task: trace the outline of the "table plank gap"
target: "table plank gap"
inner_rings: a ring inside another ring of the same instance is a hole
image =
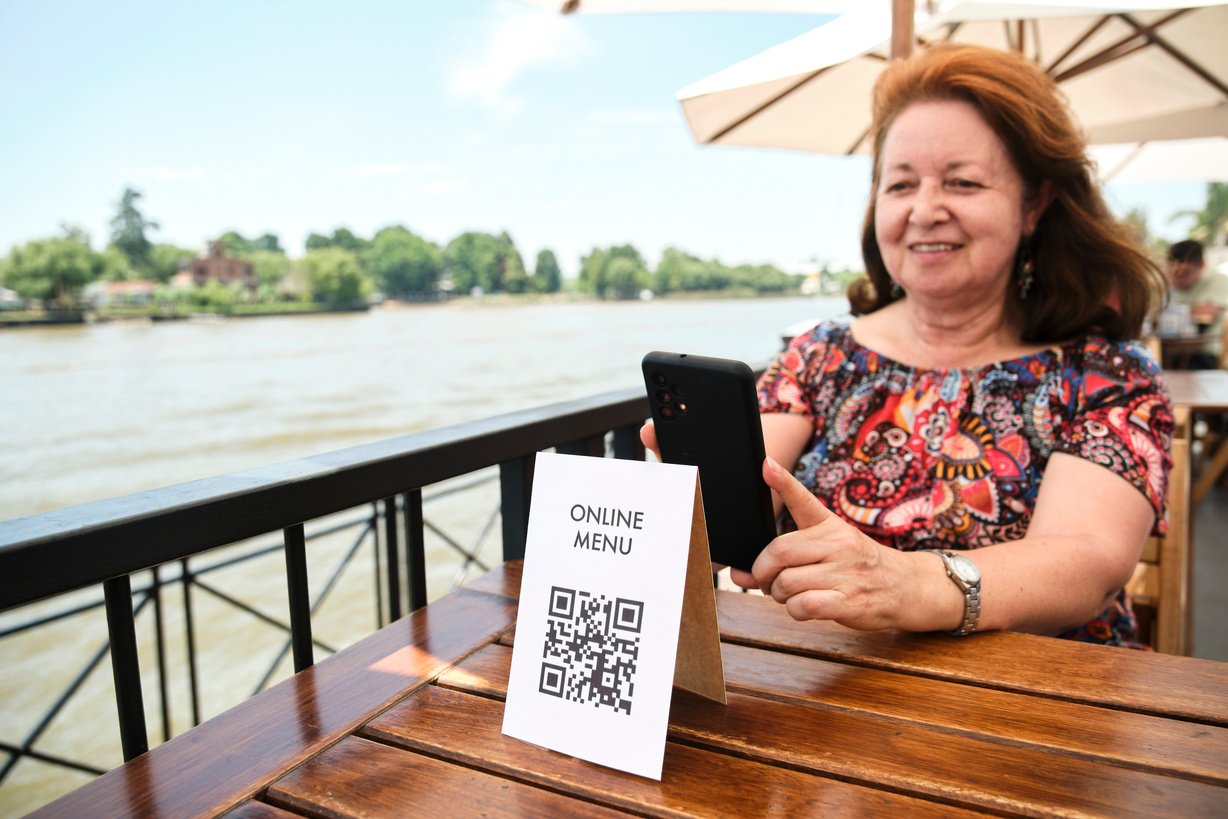
[[[267,798],[276,805],[299,811],[316,811],[327,816],[397,817],[491,815],[609,817],[621,814],[585,799],[536,788],[472,767],[464,766],[351,735],[275,782],[269,789]]]
[[[423,689],[367,725],[360,735],[411,750],[471,765],[539,787],[584,796],[614,808],[656,816],[724,816],[761,814],[767,804],[779,815],[854,814],[864,815],[963,816],[968,812],[951,804],[849,783],[813,772],[797,771],[673,741],[667,743],[662,782],[658,782],[591,763],[505,736],[501,732],[503,703],[435,686]]]

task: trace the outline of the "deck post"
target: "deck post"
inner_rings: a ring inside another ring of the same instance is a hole
[[[128,761],[149,751],[140,678],[130,578],[126,574],[103,581],[105,606],[110,643],[110,651],[119,721],[121,744],[124,760]]]

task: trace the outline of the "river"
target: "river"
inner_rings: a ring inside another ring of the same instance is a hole
[[[640,384],[640,356],[653,349],[737,358],[761,365],[779,348],[781,330],[802,320],[842,313],[844,299],[775,299],[512,303],[496,300],[375,309],[368,313],[157,323],[130,322],[0,331],[0,520],[296,458],[413,432]]]
[[[437,305],[387,306],[366,313],[158,323],[132,322],[0,331],[0,520],[269,464],[488,416],[641,385],[640,358],[651,349],[735,358],[760,366],[779,349],[784,328],[845,312],[844,299],[671,300],[627,303],[482,300]],[[0,741],[19,746],[34,730],[56,696],[71,685],[86,658],[106,643],[105,621],[98,610],[0,639]],[[201,717],[207,719],[250,695],[284,641],[283,633],[199,590],[193,594],[201,681]],[[120,762],[109,667],[104,659],[34,745],[34,749],[107,768]],[[373,561],[357,559],[313,618],[313,634],[335,647],[343,646],[372,630]],[[284,561],[274,553],[209,575],[208,584],[279,619],[285,618]],[[22,814],[87,781],[90,775],[24,759],[0,783],[0,817]],[[497,484],[430,503],[427,517],[469,545],[497,509]],[[171,722],[175,734],[190,726],[181,588],[165,591]],[[142,614],[137,625],[148,718],[153,742],[160,740],[152,623]],[[309,560],[314,592],[354,542],[352,532],[312,541]],[[439,538],[427,537],[428,591],[435,598],[459,577],[451,550]],[[99,596],[96,589],[0,616],[0,630]],[[497,532],[482,554],[498,560]],[[281,661],[274,680],[290,674],[288,660]],[[216,557],[192,562],[195,570]]]

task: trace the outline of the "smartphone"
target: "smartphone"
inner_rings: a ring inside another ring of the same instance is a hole
[[[758,554],[777,535],[770,491],[761,476],[765,453],[753,371],[742,361],[655,351],[643,357],[642,369],[663,462],[698,466],[712,562],[749,571]]]

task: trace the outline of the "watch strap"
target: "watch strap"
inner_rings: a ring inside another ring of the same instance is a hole
[[[948,576],[964,594],[964,609],[959,628],[946,632],[953,636],[966,636],[976,630],[979,620],[981,602],[980,597],[980,585],[979,580],[974,583],[968,583],[956,573],[953,566],[954,554],[945,550],[922,550],[934,552],[942,559],[945,570]]]

